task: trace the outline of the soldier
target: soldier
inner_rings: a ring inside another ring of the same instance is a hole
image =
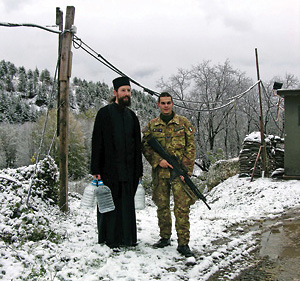
[[[169,93],[164,92],[160,94],[157,103],[161,113],[159,117],[152,119],[143,130],[142,147],[143,154],[152,167],[152,179],[153,189],[152,198],[157,207],[158,224],[160,229],[160,240],[152,246],[156,248],[163,248],[171,244],[170,240],[172,224],[170,206],[170,193],[172,189],[174,204],[175,226],[178,239],[178,244],[177,251],[187,257],[194,256],[193,252],[189,248],[190,229],[189,216],[190,206],[195,203],[195,198],[191,198],[183,189],[184,179],[177,177],[172,177],[172,166],[151,148],[147,142],[153,135],[170,155],[174,155],[187,167],[190,177],[193,171],[195,156],[194,129],[188,119],[175,113],[172,109],[174,104],[172,97]]]

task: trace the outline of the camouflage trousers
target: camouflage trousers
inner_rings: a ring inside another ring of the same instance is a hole
[[[168,178],[156,178],[153,182],[153,189],[152,198],[157,207],[158,224],[160,229],[160,237],[167,239],[171,237],[172,225],[171,213],[170,206],[170,201],[171,189],[173,194],[174,204],[175,228],[177,233],[178,241],[179,246],[186,245],[189,243],[190,235],[190,227],[189,218],[190,206],[195,203],[194,199],[187,195],[182,186],[182,185],[186,185],[178,177],[172,180]]]

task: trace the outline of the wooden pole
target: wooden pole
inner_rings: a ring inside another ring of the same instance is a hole
[[[253,179],[255,172],[256,166],[258,162],[261,152],[262,148],[262,146],[260,146],[256,159],[253,169],[253,170],[250,181],[251,183],[253,180]]]
[[[63,13],[58,6],[56,9],[56,24],[61,32],[63,31]],[[58,83],[57,92],[57,132],[57,137],[59,137],[59,127],[60,113],[59,109],[60,105],[60,83]],[[58,64],[58,77],[60,77],[60,62],[62,43],[62,36],[63,35],[59,34],[58,49],[58,55],[59,59]]]
[[[72,57],[71,49],[72,43],[72,34],[70,30],[74,22],[75,8],[71,6],[67,6],[65,28],[62,38],[62,43],[60,63],[59,84],[60,93],[59,118],[59,134],[60,132],[59,141],[59,168],[60,176],[59,174],[60,184],[60,198],[59,203],[60,209],[64,212],[68,212],[68,139],[69,117],[69,79],[71,75]]]
[[[260,131],[261,137],[262,155],[262,162],[263,168],[262,166],[263,176],[265,175],[263,174],[267,174],[266,163],[266,151],[264,135],[263,115],[262,103],[261,94],[261,85],[259,81],[258,86],[259,94],[260,112]],[[257,78],[260,82],[259,64],[258,61],[258,55],[257,48],[255,48],[256,64],[257,74]]]

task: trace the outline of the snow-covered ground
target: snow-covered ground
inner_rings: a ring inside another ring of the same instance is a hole
[[[135,248],[128,248],[116,253],[104,245],[97,244],[96,212],[80,208],[80,195],[72,194],[69,198],[70,213],[62,214],[52,207],[47,208],[41,207],[40,212],[49,219],[50,225],[54,232],[60,233],[63,238],[59,243],[51,242],[47,239],[36,242],[27,242],[15,244],[7,244],[0,240],[0,280],[80,280],[84,281],[117,280],[206,280],[215,273],[224,270],[222,280],[229,280],[235,277],[243,268],[247,267],[250,254],[257,246],[257,229],[249,227],[259,220],[276,218],[283,212],[289,209],[300,209],[300,181],[294,180],[288,181],[263,178],[256,179],[251,183],[249,178],[240,178],[234,176],[219,185],[206,195],[212,210],[208,210],[201,200],[191,207],[191,236],[190,247],[196,254],[196,264],[192,266],[186,264],[186,260],[176,252],[176,233],[173,225],[172,245],[163,249],[153,249],[151,245],[159,239],[159,234],[156,215],[156,209],[150,197],[146,198],[147,207],[143,210],[137,210],[138,238],[139,245]]]

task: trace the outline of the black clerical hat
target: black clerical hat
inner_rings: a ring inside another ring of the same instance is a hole
[[[114,89],[117,91],[119,87],[127,85],[130,86],[130,81],[128,77],[119,77],[115,79],[114,78],[113,83]]]

